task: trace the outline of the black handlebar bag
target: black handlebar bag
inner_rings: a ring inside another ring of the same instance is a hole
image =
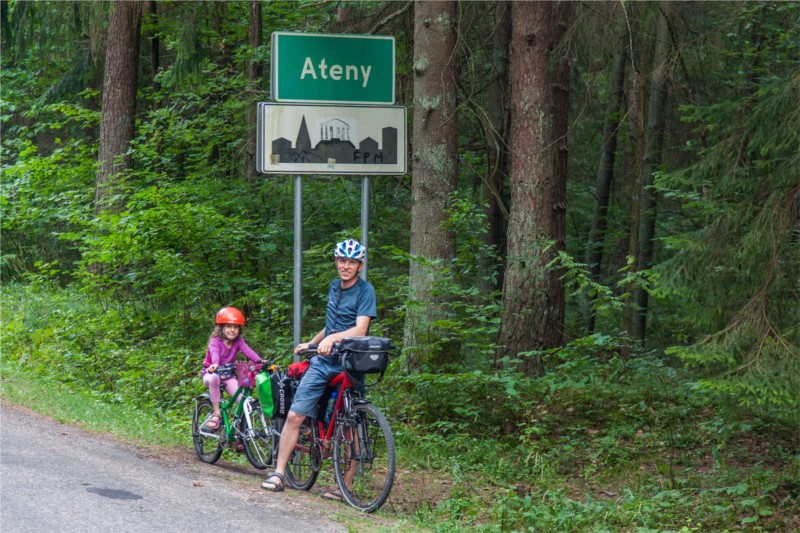
[[[340,350],[342,354],[342,366],[349,372],[360,374],[383,374],[388,366],[391,344],[388,338],[382,337],[363,336],[361,337],[347,337],[342,340]]]

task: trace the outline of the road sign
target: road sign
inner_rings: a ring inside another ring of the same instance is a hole
[[[392,105],[395,101],[395,38],[390,36],[297,33],[292,32],[272,32],[271,97],[275,102],[361,104]]]
[[[377,175],[401,175],[407,172],[407,156],[406,108],[399,106],[339,106],[259,103],[257,107],[257,139],[256,170],[262,173],[295,174]]]

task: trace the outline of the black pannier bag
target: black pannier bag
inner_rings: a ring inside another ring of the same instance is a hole
[[[270,375],[273,410],[270,416],[273,418],[285,418],[289,412],[293,398],[294,390],[292,386],[292,380],[283,374],[275,372]]]
[[[388,338],[380,337],[363,336],[361,337],[347,337],[342,340],[340,350],[342,354],[342,365],[348,372],[363,373],[367,374],[374,373],[384,373],[388,365],[389,357],[388,352],[392,346]]]

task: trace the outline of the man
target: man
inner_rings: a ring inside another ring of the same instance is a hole
[[[309,348],[313,343],[318,345],[317,351],[296,392],[281,435],[275,472],[270,472],[261,486],[265,490],[277,492],[284,490],[287,464],[298,440],[300,427],[307,416],[313,416],[318,402],[330,380],[343,371],[337,357],[330,356],[333,345],[346,337],[366,336],[371,320],[376,317],[377,307],[374,287],[359,277],[366,255],[366,249],[357,241],[349,239],[337,244],[334,250],[335,265],[338,273],[338,279],[333,280],[329,287],[325,327],[308,342],[299,344],[293,352],[298,353]],[[328,494],[330,499],[340,499],[337,494]]]

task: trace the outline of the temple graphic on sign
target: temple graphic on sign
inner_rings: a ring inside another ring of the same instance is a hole
[[[350,136],[350,125],[344,121],[336,118],[319,123],[320,140],[316,146],[312,147],[305,116],[303,116],[294,148],[291,141],[282,137],[272,141],[271,163],[328,163],[332,161],[338,164],[397,164],[398,144],[398,130],[393,127],[383,127],[380,148],[377,141],[369,137],[360,141],[357,148],[352,142]]]

